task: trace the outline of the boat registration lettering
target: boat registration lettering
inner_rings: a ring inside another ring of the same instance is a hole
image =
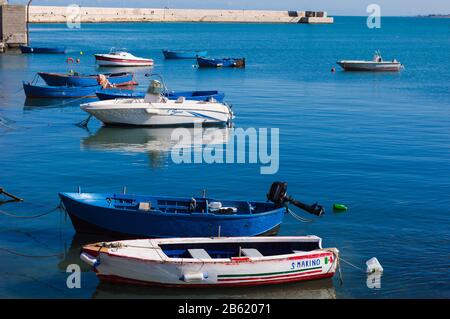
[[[170,110],[167,110],[167,113],[170,115],[174,115],[183,113],[183,110],[172,109],[168,109]]]
[[[318,259],[303,260],[291,263],[291,268],[292,270],[297,269],[301,269],[315,267],[321,266],[321,262],[320,258],[316,258]]]

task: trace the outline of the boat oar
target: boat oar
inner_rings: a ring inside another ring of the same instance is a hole
[[[312,205],[308,205],[301,202],[291,197],[286,194],[287,188],[287,183],[283,182],[273,182],[267,196],[268,200],[273,202],[278,205],[286,205],[288,202],[303,210],[316,216],[320,216],[324,214],[324,208],[316,203]]]

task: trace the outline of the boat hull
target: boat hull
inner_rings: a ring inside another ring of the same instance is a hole
[[[188,91],[184,92],[178,91],[173,91],[166,95],[170,99],[176,99],[181,96],[184,96],[187,100],[206,101],[211,98],[213,98],[219,102],[223,102],[225,94],[217,91]],[[145,94],[144,92],[135,92],[130,90],[107,89],[109,90],[103,90],[96,93],[97,97],[101,100],[108,100],[120,98],[144,98]]]
[[[65,47],[36,47],[24,46],[20,46],[21,53],[26,54],[32,53],[41,54],[63,54],[67,51]]]
[[[215,59],[211,59],[207,58],[197,57],[197,63],[200,68],[212,68],[225,67],[240,68],[244,68],[245,66],[245,58],[231,58]]]
[[[90,75],[82,76],[66,74],[57,73],[53,73],[39,72],[39,76],[44,80],[47,85],[52,86],[75,86],[79,87],[88,86],[94,86],[98,85],[97,75]],[[117,86],[132,85],[136,85],[138,84],[134,79],[134,74],[130,72],[124,72],[122,73],[112,73],[104,74],[110,83]]]
[[[153,66],[154,63],[152,59],[128,59],[109,57],[102,55],[95,55],[95,57],[96,61],[99,66],[118,67],[137,66]]]
[[[95,92],[101,89],[101,86],[79,87],[57,86],[46,86],[34,85],[23,81],[23,87],[25,94],[27,98],[67,98],[96,97]]]
[[[162,238],[179,236],[188,237],[206,237],[217,236],[220,232],[220,236],[256,236],[266,234],[276,235],[285,214],[285,208],[278,208],[268,212],[255,214],[222,215],[199,213],[185,214],[135,211],[131,210],[121,211],[107,207],[102,207],[89,204],[74,198],[72,194],[61,193],[60,197],[77,232],[106,235],[118,238]]]
[[[383,72],[398,72],[401,68],[401,63],[383,62],[350,62],[340,61],[336,63],[341,66],[345,71],[360,71]]]
[[[191,126],[197,124],[206,126],[209,125],[227,125],[232,119],[232,113],[225,105],[218,103],[201,102],[193,101],[185,101],[188,102],[193,102],[186,105],[174,103],[170,100],[168,101],[173,103],[164,103],[150,104],[142,102],[130,103],[128,99],[117,99],[106,105],[98,104],[109,101],[103,101],[85,104],[80,106],[83,110],[95,117],[106,125],[122,125],[145,126],[155,127],[172,126]]]
[[[207,55],[207,51],[177,51],[163,50],[163,54],[166,60],[167,59],[195,59],[198,57],[203,57]]]
[[[139,275],[135,276],[130,275],[127,268],[124,270],[118,272],[116,268],[108,273],[108,274],[97,271],[97,277],[102,281],[120,284],[128,284],[150,286],[155,286],[171,288],[202,288],[225,287],[245,287],[269,285],[316,280],[334,277],[335,269],[331,272],[317,271],[308,272],[301,275],[294,276],[282,275],[270,278],[258,277],[258,273],[255,273],[255,280],[239,280],[231,282],[226,282],[218,280],[207,283],[183,283],[180,281],[176,282],[171,278],[173,282],[163,281],[159,278],[152,276],[148,278]],[[162,274],[162,270],[156,274],[158,274]],[[112,274],[113,273],[120,273],[120,275]],[[267,272],[262,269],[263,273]],[[187,267],[184,267],[188,272]],[[151,267],[147,267],[148,270]],[[102,260],[104,261],[103,255]]]

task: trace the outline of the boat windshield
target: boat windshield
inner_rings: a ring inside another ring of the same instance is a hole
[[[111,54],[115,54],[116,55],[124,53],[128,53],[128,50],[125,48],[119,48],[113,47],[111,48],[109,53]]]

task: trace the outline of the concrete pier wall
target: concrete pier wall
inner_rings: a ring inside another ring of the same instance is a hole
[[[78,21],[82,23],[121,22],[233,22],[256,23],[299,23],[305,15],[305,11],[277,11],[255,10],[224,10],[190,9],[168,9],[134,8],[112,8],[90,7],[80,7],[78,15],[76,9],[68,7],[48,6],[30,6],[30,23],[61,23]],[[316,23],[320,23],[318,19]]]
[[[27,43],[26,13],[26,7],[22,5],[0,5],[0,52],[10,49],[16,48],[20,45]]]

